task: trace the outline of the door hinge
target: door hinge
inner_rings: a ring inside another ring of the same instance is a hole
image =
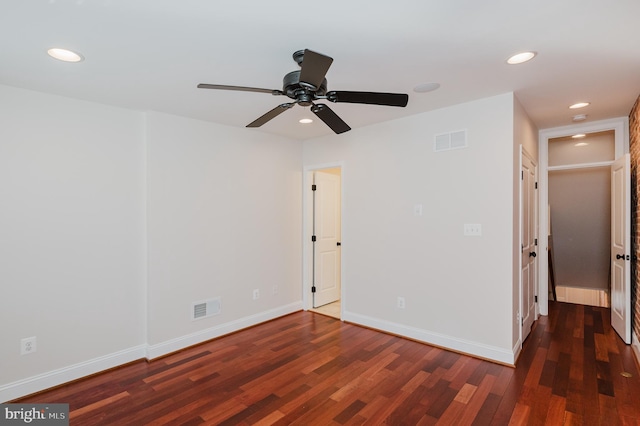
[[[521,180],[524,180],[524,171],[521,171]]]
[[[316,191],[317,187],[316,184],[312,184],[311,189],[313,190],[311,191]]]
[[[311,238],[312,243],[313,242],[316,242],[316,237],[314,234]]]
[[[538,296],[537,295],[533,297],[535,298],[534,299],[535,303],[539,302],[538,301]]]
[[[317,292],[316,291],[316,287],[314,286],[312,286],[311,291],[313,293]]]
[[[538,182],[535,182],[535,189],[538,189]]]
[[[538,244],[538,240],[536,237],[534,240],[534,245],[537,246]]]

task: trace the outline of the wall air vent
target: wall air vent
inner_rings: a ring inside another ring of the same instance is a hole
[[[201,319],[209,317],[215,315],[219,314],[221,310],[221,301],[220,297],[216,298],[192,303],[191,316],[192,321]]]
[[[467,148],[467,134],[466,130],[461,130],[452,132],[439,134],[435,135],[434,142],[434,152],[446,151],[456,149]]]

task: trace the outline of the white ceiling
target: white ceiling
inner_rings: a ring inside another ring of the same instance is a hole
[[[406,108],[330,103],[330,107],[353,128],[513,91],[540,129],[572,124],[569,104],[585,100],[593,104],[579,112],[588,114],[588,121],[627,115],[640,92],[640,0],[396,0],[392,1],[338,0],[311,1],[297,0],[1,0],[0,5],[0,84],[8,85],[137,110],[151,110],[242,127],[289,98],[260,93],[196,89],[198,83],[234,85],[281,89],[283,75],[298,68],[291,56],[294,51],[307,48],[335,58],[327,76],[329,89],[409,93],[409,103]],[[305,139],[333,133],[318,119],[311,125],[299,125],[298,119],[314,115],[306,108],[296,106],[255,131]],[[62,63],[45,55],[49,47],[62,47],[80,52],[87,58],[79,64]],[[504,61],[512,54],[524,50],[535,50],[539,55],[529,63],[509,67]],[[432,93],[413,93],[416,84],[438,82],[442,88]]]

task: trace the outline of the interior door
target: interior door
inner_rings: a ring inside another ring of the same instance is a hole
[[[611,324],[616,331],[627,344],[631,344],[630,266],[630,154],[625,154],[611,165],[611,223]]]
[[[536,318],[537,262],[537,198],[536,189],[537,165],[529,155],[523,150],[521,154],[522,167],[521,172],[521,246],[522,250],[521,273],[521,300],[522,324],[521,341],[524,341],[529,334]]]
[[[314,233],[315,237],[314,248],[314,280],[313,307],[318,307],[339,300],[341,289],[341,243],[340,239],[341,231],[341,179],[339,174],[318,171],[314,173]]]

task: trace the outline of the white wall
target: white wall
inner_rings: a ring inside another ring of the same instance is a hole
[[[302,144],[298,142],[254,131],[234,128],[156,113],[148,115],[147,132],[149,275],[149,332],[150,356],[155,357],[189,344],[300,309],[301,305],[301,228]],[[220,315],[196,321],[190,318],[192,302],[221,296],[222,308]],[[252,300],[253,289],[260,289],[260,299]],[[278,287],[277,294],[273,294],[274,285]]]
[[[609,290],[609,282],[611,251],[611,170],[609,166],[598,168],[576,169],[549,172],[549,200],[554,253],[554,269],[556,286],[603,289]]]
[[[102,368],[140,357],[144,352],[138,348],[144,343],[145,223],[144,200],[144,117],[141,113],[13,88],[0,85],[0,401],[17,396],[7,384],[41,375],[100,358]],[[37,352],[20,356],[20,339],[31,336],[37,337]],[[20,391],[33,393],[41,385],[56,384],[56,377],[50,377],[31,388],[28,381]]]
[[[238,129],[154,113],[147,114],[18,89],[0,86],[0,290],[0,361],[0,401],[6,401],[136,359],[156,356],[301,309],[301,175],[302,144],[250,130]],[[222,314],[194,322],[190,320],[191,302],[218,296],[222,297]],[[22,356],[19,352],[20,338],[37,336],[37,352]],[[251,292],[258,287],[262,296],[254,302]]]
[[[0,86],[0,289],[0,360],[0,400],[4,401],[144,356],[153,357],[299,309],[302,297],[302,166],[341,163],[344,167],[343,269],[345,319],[505,362],[513,362],[513,252],[514,101],[511,93],[302,143],[260,133],[155,113],[147,114],[23,90]],[[461,150],[433,153],[433,134],[467,129],[470,147]],[[190,320],[191,302],[219,296],[223,302],[221,315],[194,322]],[[38,336],[37,353],[19,356],[21,337]],[[463,237],[463,223],[482,223],[482,237]],[[396,309],[396,296],[406,297],[407,308]],[[424,204],[424,216],[414,217],[414,204]],[[259,288],[261,299],[252,300],[252,290]]]
[[[337,137],[333,136],[305,142],[304,166],[343,162],[343,255],[344,319],[506,362],[513,362],[513,261],[514,103],[511,93],[350,131]],[[434,134],[467,129],[469,148],[436,153],[433,149]],[[463,237],[464,223],[481,223],[483,235],[479,237]],[[424,216],[414,217],[414,204],[424,204]],[[395,302],[398,295],[406,298],[406,310],[398,309]]]

